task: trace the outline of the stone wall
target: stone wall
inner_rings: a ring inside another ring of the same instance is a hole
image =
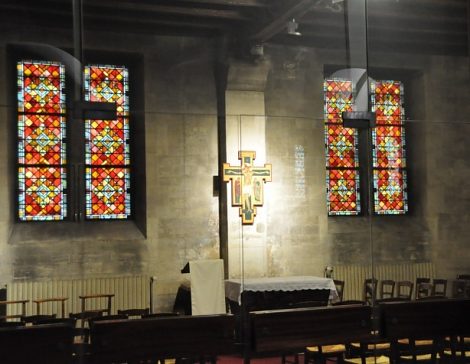
[[[322,84],[325,64],[345,64],[343,52],[323,51],[306,48],[266,46],[265,51],[264,110],[252,112],[236,108],[229,110],[227,120],[235,124],[227,138],[238,138],[237,121],[243,119],[251,124],[262,118],[265,149],[256,164],[273,163],[273,182],[265,184],[266,204],[259,208],[254,226],[241,227],[237,208],[229,207],[231,275],[260,276],[322,274],[326,264],[371,264],[371,251],[377,263],[434,261],[439,276],[451,278],[458,272],[469,271],[469,193],[466,187],[470,172],[468,157],[470,147],[466,140],[470,127],[467,114],[469,91],[468,58],[406,56],[406,65],[399,55],[370,55],[371,64],[380,71],[406,69],[411,87],[407,109],[413,119],[407,121],[410,185],[410,216],[331,218],[326,217],[323,108]],[[133,53],[143,57],[145,110],[134,110],[145,123],[146,230],[137,229],[131,224],[121,225],[120,230],[107,226],[90,229],[87,225],[73,228],[48,226],[39,235],[14,221],[12,144],[14,132],[10,115],[15,106],[7,103],[8,86],[3,78],[0,84],[0,155],[8,157],[0,159],[0,283],[4,284],[16,279],[46,279],[111,275],[144,274],[157,277],[156,300],[158,309],[171,309],[177,288],[184,277],[179,271],[188,260],[219,257],[218,199],[213,194],[213,176],[217,174],[217,103],[213,68],[214,46],[210,40],[174,37],[119,36],[103,33],[87,39],[86,48]],[[40,40],[33,35],[10,31],[2,32],[0,47],[0,70],[6,71],[7,43]],[[53,45],[68,48],[72,42],[64,35],[38,32],[38,36],[48,34]],[[253,72],[254,83],[259,84],[258,74]],[[231,164],[236,163],[232,152],[228,157]],[[249,72],[240,71],[246,79]]]

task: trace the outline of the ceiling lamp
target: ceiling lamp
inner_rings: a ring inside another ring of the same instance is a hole
[[[299,36],[303,35],[301,33],[297,31],[297,29],[299,25],[295,20],[294,17],[292,20],[287,23],[287,34],[292,35]]]

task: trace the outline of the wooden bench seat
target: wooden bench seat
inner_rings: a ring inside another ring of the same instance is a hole
[[[436,362],[446,338],[467,333],[470,327],[470,300],[454,300],[445,299],[441,300],[430,300],[380,304],[382,327],[382,332],[392,343],[392,359],[396,361],[403,361],[407,359],[415,362],[419,356],[427,356],[429,362]]]
[[[72,362],[73,324],[59,323],[57,324],[47,324],[35,326],[28,326],[8,327],[0,328],[0,363],[5,364],[31,363],[38,364],[67,364]]]
[[[321,346],[339,344],[345,344],[352,341],[359,341],[370,337],[371,329],[371,307],[362,305],[344,305],[316,308],[306,308],[266,311],[256,311],[250,313],[250,337],[242,341],[250,344],[244,347],[244,355],[245,363],[248,363],[253,356],[278,354],[284,357],[286,353],[295,353],[304,352],[307,347]]]
[[[222,354],[234,354],[234,342],[235,320],[233,315],[212,315],[210,316],[184,316],[153,318],[133,320],[123,320],[101,321],[95,322],[91,328],[91,362],[103,364],[117,362],[137,362],[141,360],[155,360],[165,358],[197,358]]]

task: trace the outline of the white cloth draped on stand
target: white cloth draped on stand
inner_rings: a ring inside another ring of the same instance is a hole
[[[192,315],[200,315],[219,314],[226,313],[224,282],[224,271],[223,260],[219,259],[212,260],[205,260],[191,261],[189,262],[191,282],[191,297]]]

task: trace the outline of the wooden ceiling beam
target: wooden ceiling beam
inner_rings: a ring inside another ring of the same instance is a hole
[[[226,10],[203,8],[193,8],[186,6],[174,6],[142,3],[133,1],[120,1],[101,0],[92,2],[88,1],[84,2],[85,15],[87,10],[96,9],[122,10],[136,12],[143,12],[147,14],[155,13],[156,14],[162,14],[200,18],[214,18],[241,21],[250,21],[253,20],[243,15],[240,11],[234,10]]]
[[[267,41],[277,34],[284,30],[286,27],[288,22],[294,18],[300,18],[309,11],[316,2],[313,0],[296,0],[283,7],[271,20],[264,24],[253,34],[249,38],[252,42],[262,43]]]
[[[115,21],[121,24],[128,24],[134,26],[133,24],[139,24],[139,26],[164,26],[183,27],[197,29],[212,29],[227,30],[231,29],[230,25],[223,20],[213,20],[209,22],[193,22],[186,20],[172,20],[164,18],[144,18],[134,15],[119,15],[108,13],[96,13],[94,12],[85,14],[84,19],[86,32],[86,25],[88,21],[101,21],[105,20],[108,24],[101,30],[113,30],[112,22]],[[71,18],[72,13],[63,9],[38,7],[32,10],[31,6],[19,5],[6,5],[0,3],[0,9],[6,11],[14,12],[21,11],[34,14],[34,19],[39,23],[55,23],[54,18],[58,19]],[[19,20],[12,17],[15,23],[21,23]],[[33,25],[36,23],[31,23],[31,18],[24,19]],[[116,27],[116,31],[120,31],[121,27]]]
[[[409,42],[384,40],[382,41],[373,41],[369,47],[369,52],[397,53],[412,54],[427,54],[450,55],[462,56],[467,54],[467,48],[459,43],[426,42],[418,44],[415,42]],[[297,37],[293,37],[286,34],[279,34],[272,39],[272,43],[290,46],[297,46],[310,47],[322,49],[331,49],[346,52],[346,45],[344,36],[337,36],[333,35],[325,36],[317,35]]]
[[[188,3],[202,4],[213,5],[217,5],[231,7],[246,7],[265,8],[269,6],[269,0],[181,0],[181,2]],[[173,3],[177,3],[177,0],[173,0]]]
[[[439,15],[427,15],[425,16],[421,14],[402,11],[377,11],[374,9],[369,9],[368,14],[368,22],[391,22],[389,23],[395,22],[415,24],[431,23],[436,24],[453,23],[466,24],[465,12],[463,13],[458,13],[454,16],[448,14],[442,13]],[[316,11],[311,11],[304,15],[302,19],[302,23],[314,23],[318,21],[323,21],[327,19],[338,23],[344,24],[344,12],[336,13],[314,10]]]

